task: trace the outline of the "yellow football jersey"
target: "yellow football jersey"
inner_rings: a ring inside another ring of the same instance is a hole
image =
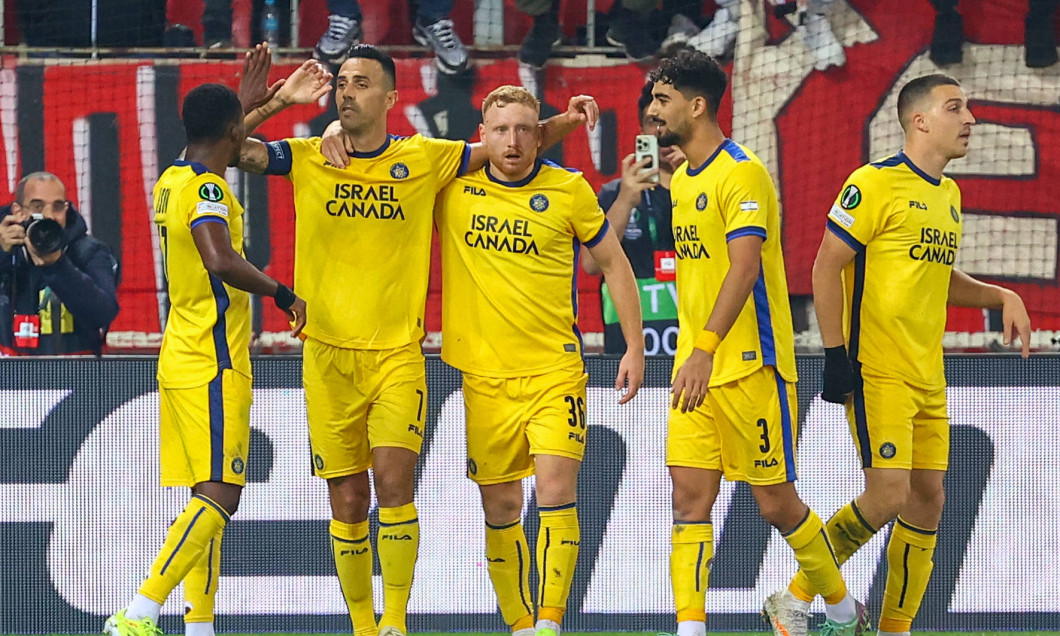
[[[232,195],[224,178],[211,172],[198,162],[177,161],[160,176],[154,189],[154,220],[157,225],[170,306],[159,357],[157,377],[160,385],[169,388],[188,388],[208,384],[223,369],[230,368],[249,377],[251,373],[249,352],[250,334],[250,298],[248,293],[225,284],[207,271],[193,239],[192,229],[201,223],[218,222],[227,224],[233,249],[242,256],[244,235],[243,207]]]
[[[439,196],[436,212],[443,260],[443,332],[442,359],[458,369],[479,376],[512,377],[537,375],[581,362],[582,343],[577,321],[576,265],[581,245],[594,246],[604,237],[609,226],[593,191],[581,173],[539,160],[529,177],[517,182],[504,182],[489,172],[489,166],[454,181]]]
[[[863,166],[850,175],[829,214],[827,228],[858,253],[844,271],[845,297],[844,323],[850,356],[879,374],[897,377],[926,389],[945,386],[942,349],[950,278],[962,232],[961,198],[957,182],[945,177],[938,181],[917,168],[903,152],[890,158]]]
[[[320,138],[303,139],[295,138],[270,143],[270,174],[287,174],[293,184],[296,214],[294,289],[307,303],[306,335],[333,346],[355,349],[385,349],[402,347],[425,337],[424,316],[429,275],[433,209],[437,191],[465,170],[471,153],[467,142],[432,139],[416,135],[409,137],[390,136],[376,151],[353,154],[348,168],[331,165],[320,152]]]
[[[764,366],[774,366],[786,382],[797,382],[792,321],[781,244],[781,226],[776,191],[766,168],[752,152],[727,138],[703,165],[693,169],[686,163],[674,174],[671,184],[673,203],[673,225],[677,262],[676,275],[678,302],[679,332],[674,374],[692,352],[696,338],[706,325],[730,265],[727,242],[742,236],[753,235],[763,237],[760,273],[752,291],[732,328],[722,341],[714,356],[710,386],[718,386],[747,376]]]

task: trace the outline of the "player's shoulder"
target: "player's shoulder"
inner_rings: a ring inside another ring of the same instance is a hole
[[[893,179],[897,174],[906,172],[906,161],[902,153],[898,153],[876,159],[858,168],[851,176],[858,175],[871,179],[882,180]]]
[[[212,172],[204,165],[198,162],[191,161],[177,160],[166,171],[160,181],[164,180],[167,187],[176,192],[198,199],[210,201],[219,201],[232,196],[224,177]]]
[[[556,188],[570,192],[576,196],[586,196],[596,200],[596,194],[583,173],[579,170],[559,164],[543,158],[540,162],[539,176],[533,180],[539,183],[546,183]]]
[[[734,183],[741,182],[763,183],[767,181],[771,181],[771,177],[765,164],[749,149],[727,138],[719,150],[719,154],[725,157],[727,161],[727,168],[725,181],[729,181]]]
[[[319,152],[322,141],[322,137],[316,136],[314,137],[292,137],[268,143],[268,145],[273,146],[285,144],[295,153],[307,151]]]
[[[960,189],[958,184],[956,180],[944,174],[940,180],[940,186],[955,194],[960,194]]]
[[[409,136],[393,135],[389,135],[389,144],[397,150],[408,150],[412,151],[417,150],[431,153],[441,151],[451,151],[455,149],[462,149],[467,146],[467,142],[462,140],[452,140],[441,138],[428,137],[418,133]]]
[[[558,181],[576,181],[580,179],[584,179],[582,172],[574,168],[568,167],[548,159],[540,159],[540,173]]]
[[[170,187],[178,187],[197,179],[201,176],[211,174],[206,166],[198,162],[177,159],[168,167],[163,172],[159,179],[160,183],[164,182]]]
[[[737,166],[743,164],[752,165],[756,164],[763,165],[757,156],[747,147],[727,137],[722,143],[719,149],[719,154],[723,154],[727,157]]]
[[[903,170],[904,163],[900,155],[895,155],[867,163],[854,170],[848,177],[847,182],[862,185],[866,187],[872,187],[889,189],[891,183]]]

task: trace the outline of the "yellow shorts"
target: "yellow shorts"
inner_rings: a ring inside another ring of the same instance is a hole
[[[797,394],[793,383],[785,382],[771,365],[760,369],[750,375],[709,390],[706,399],[700,407],[688,413],[675,409],[670,410],[667,438],[667,465],[722,471],[728,480],[748,482],[753,485],[769,485],[796,480]]]
[[[427,405],[424,359],[419,343],[412,343],[400,348],[381,350],[360,350],[335,347],[308,337],[303,348],[303,377],[314,474],[325,479],[361,473],[372,466],[371,450],[378,447],[399,447],[420,453]]]
[[[847,415],[863,467],[881,468],[946,470],[948,466],[950,428],[947,408],[945,388],[928,389],[912,386],[898,378],[876,375],[862,368],[862,385],[847,403]]]
[[[586,389],[588,377],[581,362],[575,366],[535,376],[511,378],[496,378],[463,374],[467,443],[467,472],[470,479],[481,485],[509,482],[534,474],[533,455],[556,455],[581,461],[584,456],[586,433]]]
[[[196,387],[175,389],[160,387],[160,482],[162,486],[192,486],[205,482],[221,482],[243,486],[246,482],[246,471],[250,434],[251,378],[226,368],[208,384]]]

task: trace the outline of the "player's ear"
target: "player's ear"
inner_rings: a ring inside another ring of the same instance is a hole
[[[244,138],[244,129],[241,121],[235,121],[230,122],[227,132],[227,137],[236,144],[241,146]]]
[[[912,115],[911,122],[912,126],[917,130],[923,133],[930,133],[930,127],[928,124],[927,119],[922,112],[917,112]]]
[[[702,96],[695,96],[692,100],[692,113],[693,117],[704,116],[710,116],[709,107],[706,98]]]
[[[387,110],[393,108],[396,104],[398,100],[398,92],[396,88],[387,92],[386,99],[386,104]]]

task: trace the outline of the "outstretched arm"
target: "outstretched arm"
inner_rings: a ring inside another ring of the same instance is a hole
[[[266,275],[232,249],[227,223],[222,222],[206,221],[197,223],[191,230],[193,239],[204,265],[209,273],[219,278],[226,284],[257,295],[274,298],[276,305],[287,315],[292,327],[292,336],[297,336],[305,325],[306,315],[305,301],[298,297],[286,286]]]
[[[570,98],[567,111],[540,122],[542,134],[542,149],[546,149],[556,144],[577,127],[583,124],[587,124],[590,130],[594,129],[599,116],[599,107],[592,96],[578,95]],[[349,153],[355,152],[352,143],[344,133],[336,120],[325,129],[320,151],[331,164],[346,167],[349,162]],[[470,154],[467,171],[470,172],[483,167],[488,160],[488,156],[485,146],[480,142],[470,143]]]
[[[580,125],[587,124],[590,130],[594,129],[599,116],[599,107],[592,96],[584,95],[578,95],[570,98],[567,111],[540,122],[542,145],[540,149],[544,150],[554,145]],[[488,156],[485,146],[480,142],[470,144],[471,151],[468,166],[468,172],[482,168],[488,160]]]

